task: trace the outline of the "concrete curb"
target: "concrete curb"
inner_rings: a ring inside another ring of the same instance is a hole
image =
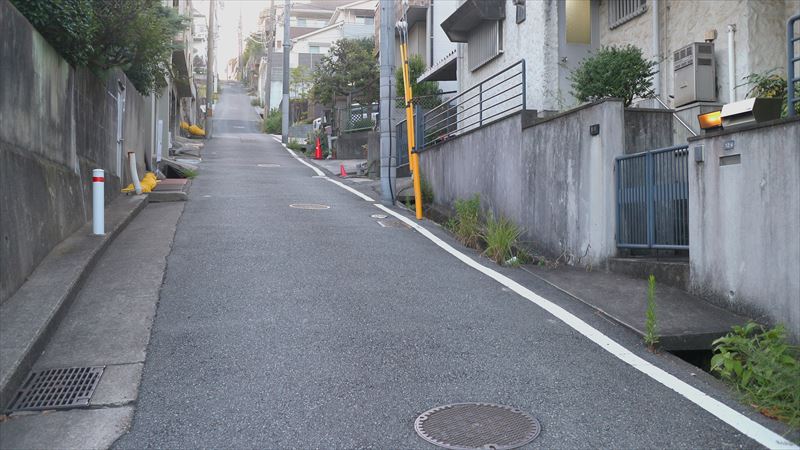
[[[147,195],[122,196],[111,203],[106,209],[106,223],[107,231],[104,236],[91,235],[91,223],[86,224],[55,247],[37,267],[15,294],[0,306],[0,407],[8,407],[15,393],[39,355],[61,319],[82,287],[86,278],[109,244],[148,203]]]

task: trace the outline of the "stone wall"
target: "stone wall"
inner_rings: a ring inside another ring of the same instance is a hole
[[[118,196],[123,183],[131,182],[128,176],[118,172],[116,139],[117,125],[116,95],[119,79],[126,88],[128,111],[126,118],[126,150],[135,151],[143,171],[145,152],[153,148],[149,121],[150,102],[136,92],[121,72],[110,73],[106,80],[99,79],[86,70],[71,67],[8,1],[0,1],[0,77],[3,81],[0,99],[0,242],[0,303],[10,297],[55,245],[91,219],[91,170],[97,168],[106,169],[106,203]]]
[[[369,135],[372,131],[357,131],[359,132],[345,133],[341,133],[338,137],[334,145],[335,149],[335,159],[367,159],[367,152],[364,148],[367,144]]]
[[[800,147],[800,119],[778,121],[770,125],[690,139],[689,193],[690,279],[691,290],[733,309],[754,315],[765,314],[772,322],[784,322],[796,337],[800,339]],[[702,151],[703,162],[695,162],[695,156]],[[728,150],[723,149],[726,143],[734,148]]]
[[[425,150],[420,155],[421,172],[431,185],[438,205],[447,209],[458,199],[466,199],[477,193],[486,209],[496,215],[507,217],[524,229],[522,240],[535,251],[555,258],[565,252],[572,264],[599,265],[617,252],[614,238],[615,224],[614,158],[623,154],[624,109],[621,101],[609,100],[588,105],[539,121],[523,129],[522,115],[518,114]],[[589,124],[600,124],[600,134],[592,137],[589,132]]]

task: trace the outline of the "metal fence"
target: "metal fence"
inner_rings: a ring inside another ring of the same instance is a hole
[[[795,24],[800,24],[800,14],[796,14],[789,19],[787,23],[787,79],[788,83],[787,90],[787,112],[789,116],[794,116],[798,114],[795,104],[800,105],[800,98],[796,95],[800,89],[800,71],[796,70],[797,65],[800,65],[800,30],[796,30]]]
[[[395,147],[396,167],[401,167],[409,164],[408,152],[407,148],[408,142],[406,121],[404,120],[396,125],[395,132]]]
[[[379,111],[379,104],[361,105],[356,104],[345,107],[336,109],[335,122],[341,132],[347,133],[359,131],[370,130],[374,127],[376,118]]]
[[[689,244],[688,223],[688,146],[676,146],[616,158],[617,194],[617,247],[628,248],[688,249]]]
[[[423,139],[417,139],[417,151],[423,150],[425,146],[433,145],[463,133],[483,126],[525,109],[525,100],[526,94],[525,59],[511,65],[458,95],[447,100],[426,112],[421,113],[417,133]]]

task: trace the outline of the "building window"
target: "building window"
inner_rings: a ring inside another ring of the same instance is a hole
[[[374,23],[374,17],[368,16],[355,16],[355,23],[360,24],[364,24],[373,25]]]
[[[502,21],[483,21],[469,34],[467,42],[468,62],[469,70],[474,71],[494,58],[503,52],[503,46]]]
[[[310,45],[309,48],[309,53],[314,54],[320,54],[321,52],[321,47],[318,45]]]
[[[608,0],[609,12],[609,28],[613,29],[638,16],[644,13],[647,9],[646,0]]]

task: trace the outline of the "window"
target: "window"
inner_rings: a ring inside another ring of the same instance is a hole
[[[613,29],[634,18],[642,14],[646,11],[646,0],[608,0],[609,10],[609,28]]]
[[[374,17],[368,16],[355,16],[355,23],[360,24],[366,24],[370,25],[374,24]]]
[[[309,53],[314,54],[320,54],[321,52],[321,47],[318,45],[310,45],[309,48]]]
[[[474,71],[494,58],[503,52],[503,48],[502,21],[489,21],[487,20],[480,23],[469,35],[467,41],[468,62],[469,70]]]

